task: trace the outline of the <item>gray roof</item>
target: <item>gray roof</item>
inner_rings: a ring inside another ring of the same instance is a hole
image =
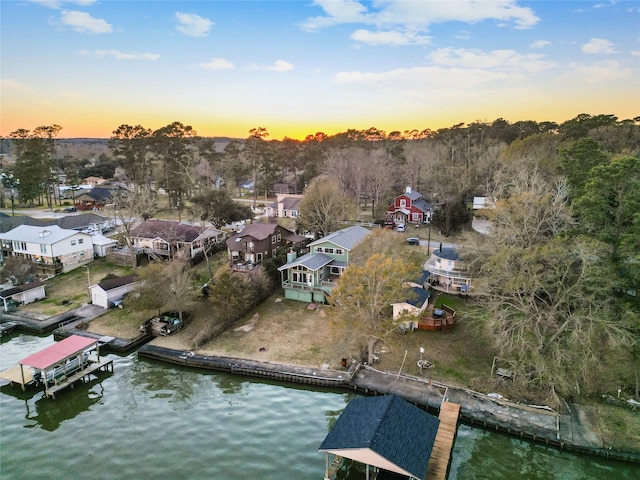
[[[82,235],[88,238],[92,237],[87,234],[83,234],[74,230],[63,229],[56,225],[51,225],[43,227],[25,225],[21,225],[1,235],[0,236],[1,239],[21,241],[39,244],[51,245],[75,235]]]
[[[351,400],[320,446],[318,450],[331,452],[340,451],[342,455],[357,461],[359,457],[366,457],[357,454],[363,450],[371,451],[393,464],[397,473],[406,473],[418,479],[425,478],[428,465],[439,424],[439,419],[411,404],[396,395],[362,397]],[[370,454],[366,458],[371,458]]]
[[[442,248],[437,250],[436,250],[432,253],[437,257],[449,260],[458,260],[459,256],[456,249],[452,248]]]
[[[424,212],[429,212],[432,208],[432,204],[421,198],[418,199],[412,202],[412,206],[413,206]]]
[[[113,290],[114,289],[125,285],[129,285],[138,282],[139,278],[137,273],[133,273],[122,277],[116,277],[101,281],[97,285],[105,291]]]
[[[58,218],[38,218],[26,217],[25,224],[35,226],[42,226],[57,225],[61,228],[66,229],[81,229],[88,226],[96,224],[103,224],[110,221],[109,218],[92,213],[83,213],[79,214],[69,215]]]
[[[405,196],[409,198],[412,202],[412,203],[417,200],[417,199],[422,198],[422,194],[421,194],[418,192],[413,190],[410,192],[405,192],[398,196]]]
[[[346,250],[350,251],[368,235],[371,231],[361,226],[355,225],[334,232],[309,244],[310,247],[324,243],[330,242]]]
[[[303,266],[313,271],[317,270],[332,262],[334,259],[326,254],[320,253],[308,253],[278,268],[280,271],[289,269],[296,266]]]

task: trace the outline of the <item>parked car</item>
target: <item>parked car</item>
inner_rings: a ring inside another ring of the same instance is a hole
[[[77,211],[76,207],[66,207],[64,210],[64,212],[70,213],[75,212]]]
[[[396,229],[398,232],[405,232],[406,230],[406,224],[402,223],[398,223],[400,224],[397,224]]]
[[[408,245],[419,245],[420,243],[419,238],[415,237],[411,237],[406,240]]]

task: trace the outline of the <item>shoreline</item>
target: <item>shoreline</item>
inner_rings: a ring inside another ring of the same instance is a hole
[[[586,439],[585,433],[576,430],[582,425],[571,422],[570,415],[558,415],[548,410],[492,398],[481,393],[428,381],[415,377],[380,371],[362,364],[353,364],[346,372],[324,368],[313,368],[228,357],[206,355],[147,344],[138,349],[138,356],[186,367],[225,372],[232,374],[353,391],[367,395],[384,395],[393,393],[432,413],[437,413],[444,399],[461,405],[460,421],[468,425],[497,431],[519,438],[577,453],[604,457],[632,463],[640,463],[640,453],[616,451],[590,445],[576,443],[562,438],[566,435]],[[571,404],[577,410],[579,405]]]
[[[393,393],[430,412],[437,414],[444,399],[460,404],[460,421],[468,425],[501,432],[510,436],[582,454],[592,455],[640,464],[640,453],[603,448],[601,436],[593,434],[585,423],[589,417],[586,406],[570,404],[571,413],[562,415],[548,409],[514,403],[510,401],[467,389],[443,384],[404,374],[381,371],[366,365],[355,363],[345,370],[334,370],[325,365],[321,368],[312,367],[195,352],[150,344],[155,337],[148,335],[140,335],[132,339],[117,338],[74,327],[81,326],[87,327],[91,324],[84,319],[77,324],[59,326],[53,333],[54,339],[58,340],[73,334],[96,338],[101,344],[101,350],[127,354],[137,349],[138,356],[190,368],[227,372],[232,374],[355,392],[367,395],[384,395]],[[21,329],[32,330],[24,322]]]

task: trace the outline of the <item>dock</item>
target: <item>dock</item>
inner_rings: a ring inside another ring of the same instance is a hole
[[[20,325],[16,322],[10,321],[9,322],[5,322],[0,324],[0,336],[7,334],[11,332],[19,326]]]
[[[425,480],[446,480],[450,464],[452,450],[454,445],[456,434],[460,409],[460,405],[448,401],[444,401],[440,410],[439,418],[440,422],[433,447],[426,474]]]
[[[100,371],[113,372],[113,360],[100,358],[99,351],[100,342],[96,339],[73,335],[21,360],[17,365],[0,373],[0,378],[7,380],[13,385],[18,383],[24,392],[29,384],[40,385],[44,387],[45,395],[50,398],[55,398],[56,393],[68,387],[72,387],[78,381],[87,381],[89,376]]]

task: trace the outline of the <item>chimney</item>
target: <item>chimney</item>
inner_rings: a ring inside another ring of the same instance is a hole
[[[295,251],[291,250],[287,253],[287,263],[291,263],[292,262],[297,258],[297,255]]]
[[[440,242],[439,247],[439,251],[442,252],[442,242]]]
[[[41,238],[43,238],[51,234],[51,231],[47,230],[43,230],[39,232],[40,239]]]
[[[406,193],[410,193],[412,192],[412,188],[409,186],[407,186],[406,189]]]

